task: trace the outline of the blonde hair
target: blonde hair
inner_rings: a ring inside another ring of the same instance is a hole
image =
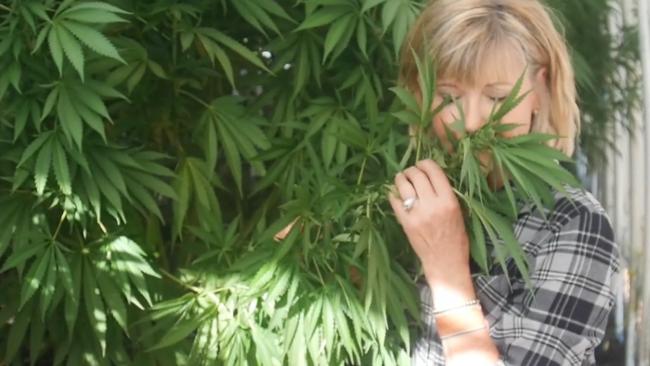
[[[413,92],[418,92],[417,71],[413,51],[420,56],[428,53],[436,63],[438,77],[449,77],[471,84],[479,77],[481,64],[491,52],[515,45],[528,62],[529,75],[534,75],[543,67],[547,69],[546,90],[540,96],[540,108],[533,124],[533,131],[553,134],[560,136],[550,144],[567,155],[572,155],[580,124],[580,113],[577,105],[574,73],[564,37],[554,25],[550,11],[538,0],[430,0],[410,31],[402,48],[399,77],[400,83]]]

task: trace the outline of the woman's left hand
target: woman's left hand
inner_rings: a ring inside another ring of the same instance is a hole
[[[451,268],[466,269],[469,265],[469,242],[460,205],[444,172],[432,159],[418,161],[415,166],[410,167],[396,175],[395,184],[400,197],[390,194],[389,200],[398,220],[402,226],[411,245],[422,262],[427,278],[443,271],[447,271]],[[411,209],[407,211],[403,205],[403,200],[411,197],[417,198]]]

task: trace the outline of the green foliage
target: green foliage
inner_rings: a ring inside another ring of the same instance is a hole
[[[419,308],[412,280],[417,276],[417,263],[386,202],[385,186],[399,169],[433,151],[422,138],[414,146],[408,138],[407,127],[431,117],[403,89],[395,88],[396,58],[403,38],[422,6],[421,0],[239,0],[157,1],[11,0],[0,4],[0,305],[0,363],[71,365],[321,364],[406,365]],[[521,263],[508,232],[509,204],[492,211],[478,173],[475,153],[486,146],[515,178],[503,202],[524,199],[548,202],[548,188],[570,179],[555,163],[537,156],[562,159],[543,147],[544,136],[507,141],[478,133],[458,141],[460,156],[433,156],[446,162],[469,212],[473,259],[486,268],[491,242],[503,262],[509,254]],[[580,80],[596,92],[609,85],[599,69],[587,74],[584,61]],[[588,120],[597,120],[606,104],[585,104]],[[596,47],[602,54],[587,57],[617,64],[608,47]],[[294,227],[283,241],[275,241],[272,236],[291,223]],[[541,185],[530,176],[541,167],[549,173]],[[575,2],[607,14],[591,0]],[[579,53],[583,49],[579,39],[570,37]],[[433,88],[432,73],[422,79]],[[491,131],[500,131],[496,119]],[[579,16],[567,10],[568,19]]]
[[[593,170],[600,168],[606,161],[606,147],[612,147],[615,126],[618,122],[628,131],[636,119],[635,114],[641,102],[641,82],[638,26],[633,24],[618,10],[619,6],[607,0],[582,0],[578,1],[546,0],[552,8],[557,9],[558,18],[563,24],[573,57],[573,65],[576,72],[580,105],[583,117],[580,142],[580,146]]]
[[[414,95],[399,87],[392,89],[406,109],[394,114],[400,121],[410,125],[415,134],[415,160],[419,162],[423,157],[433,158],[444,170],[464,211],[470,242],[470,254],[475,263],[487,274],[495,259],[507,275],[506,259],[511,258],[529,286],[528,262],[512,228],[518,216],[521,202],[532,202],[538,207],[552,209],[554,202],[552,189],[566,194],[566,185],[579,186],[578,180],[559,163],[571,162],[569,157],[545,144],[558,136],[535,133],[509,138],[504,138],[504,133],[516,128],[517,124],[505,124],[500,121],[525,98],[528,92],[521,90],[525,75],[521,75],[506,98],[501,102],[495,103],[486,123],[476,131],[468,133],[463,109],[456,101],[447,99],[433,109],[426,107],[432,105],[436,81],[434,64],[427,55],[423,57],[414,53],[419,77],[418,83],[422,96],[422,103],[418,105]],[[439,110],[455,102],[459,112],[459,118],[447,127],[447,136],[451,149],[445,147],[441,139],[430,139],[433,134],[431,121]],[[503,180],[503,190],[495,190],[494,186],[498,180]],[[481,154],[488,154],[489,159],[481,161]],[[494,172],[486,178],[486,171]]]

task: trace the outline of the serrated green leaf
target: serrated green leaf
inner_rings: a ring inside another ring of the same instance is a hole
[[[239,193],[243,194],[242,181],[242,170],[240,153],[234,141],[234,137],[226,128],[223,124],[218,124],[217,127],[224,151],[227,163],[233,176],[235,182]]]
[[[99,115],[94,113],[84,105],[77,100],[73,99],[74,103],[74,108],[80,118],[84,122],[100,135],[105,142],[106,139],[103,120]]]
[[[141,184],[151,190],[162,195],[175,200],[178,199],[178,196],[172,187],[168,185],[168,184],[152,175],[135,171],[131,171],[127,173]]]
[[[96,280],[102,297],[113,318],[128,336],[127,319],[127,309],[122,298],[120,293],[109,274],[98,270],[96,273]]]
[[[49,140],[53,132],[46,132],[39,135],[35,140],[31,142],[23,152],[19,161],[16,168],[19,168],[28,160],[38,151],[39,151],[44,144],[49,141]]]
[[[4,263],[2,269],[0,269],[0,273],[4,272],[8,270],[16,267],[24,263],[28,259],[37,254],[41,252],[45,246],[45,243],[40,243],[36,244],[25,245],[21,246],[10,255]]]
[[[73,98],[81,104],[85,105],[88,109],[97,114],[109,120],[111,119],[110,115],[106,107],[105,103],[102,99],[100,95],[96,93],[93,89],[79,83],[70,83],[69,86],[68,91],[71,97]]]
[[[129,12],[120,8],[105,2],[97,1],[88,1],[86,2],[76,3],[65,11],[62,15],[80,10],[90,9],[95,10],[100,10],[113,13],[122,14],[130,14]]]
[[[57,116],[62,127],[64,133],[68,138],[70,142],[74,142],[80,150],[81,149],[83,138],[83,122],[77,111],[74,107],[66,90],[62,88],[59,91],[59,96],[57,104]]]
[[[102,357],[106,352],[107,319],[104,305],[100,293],[101,293],[97,285],[94,271],[90,262],[85,261],[83,267],[83,288],[84,302],[86,306],[87,315],[92,329],[101,349]]]
[[[21,103],[17,108],[15,112],[14,121],[14,130],[13,141],[16,142],[24,130],[26,126],[29,115],[29,109],[27,103]]]
[[[342,39],[345,34],[351,34],[354,28],[353,28],[355,24],[353,15],[346,15],[334,21],[330,27],[326,36],[325,40],[323,56],[323,60],[327,60],[327,57],[334,48],[336,46],[342,43]]]
[[[84,172],[81,173],[82,183],[81,187],[85,192],[87,194],[87,198],[91,205],[98,220],[101,218],[101,214],[102,208],[100,192],[98,186],[85,170]]]
[[[165,221],[156,201],[148,191],[141,185],[136,181],[129,180],[128,185],[129,183],[129,189],[135,199],[141,203],[148,212],[153,214],[158,217],[161,222]]]
[[[168,75],[160,64],[152,60],[148,60],[148,61],[147,65],[149,69],[153,74],[162,79],[169,79]]]
[[[53,32],[56,32],[56,37],[59,42],[59,44],[67,58],[71,63],[83,81],[84,77],[84,68],[85,58],[80,44],[68,30],[59,24],[53,26]]]
[[[312,28],[319,27],[324,25],[329,24],[350,12],[351,9],[349,7],[341,6],[326,6],[308,15],[304,21],[297,27],[296,31],[304,30]]]
[[[182,233],[182,229],[189,206],[191,198],[192,177],[187,160],[181,165],[181,169],[174,182],[173,186],[179,198],[174,203],[174,228],[175,236],[181,237]]]
[[[106,152],[106,155],[102,156],[97,155],[93,156],[93,161],[95,162],[95,166],[101,170],[112,186],[116,188],[120,192],[123,197],[129,198],[127,187],[124,179],[123,174],[118,165],[114,163],[110,157],[113,155],[112,152]]]
[[[72,193],[70,172],[68,164],[67,157],[64,150],[58,142],[52,142],[53,162],[53,169],[62,193],[68,195]]]
[[[82,8],[78,8],[76,7],[71,9],[67,10],[61,14],[61,18],[63,18],[84,23],[95,24],[115,23],[122,22],[127,22],[125,19],[119,16],[112,12],[107,11],[102,9]]]
[[[124,216],[122,201],[122,197],[119,192],[115,187],[105,175],[101,169],[98,169],[93,172],[93,178],[89,179],[95,183],[102,195],[106,197],[108,201],[119,214],[120,216]]]
[[[174,326],[169,329],[158,343],[154,346],[146,350],[148,352],[156,350],[170,346],[179,342],[184,339],[188,338],[200,325],[200,318],[192,317],[188,319],[180,319]]]
[[[393,87],[389,89],[399,98],[399,99],[407,108],[411,112],[417,113],[420,111],[420,107],[416,100],[411,93],[407,90],[401,87]]]
[[[53,250],[51,248],[45,255],[49,257],[48,264],[44,278],[44,282],[41,286],[40,294],[40,298],[41,318],[42,322],[45,322],[47,311],[48,311],[53,298],[55,292],[55,288],[57,280],[57,267],[56,258]]]
[[[50,27],[48,35],[48,43],[50,52],[59,72],[59,76],[63,74],[63,49],[59,38],[56,31]],[[41,31],[45,33],[45,30]]]
[[[45,326],[44,322],[37,316],[31,319],[30,336],[29,344],[30,362],[33,366],[35,364],[39,357],[38,357],[42,350],[43,342],[44,342]]]
[[[387,1],[388,0],[363,0],[362,3],[363,3],[361,11],[363,13],[374,7]]]
[[[126,63],[119,54],[117,50],[113,45],[102,33],[87,25],[73,21],[67,21],[61,24],[64,27],[85,45],[97,53],[104,56],[114,59],[123,63]]]
[[[34,174],[35,184],[36,190],[39,195],[43,195],[45,189],[51,167],[52,159],[53,142],[50,138],[43,146],[39,152],[36,159],[34,170]]]
[[[489,273],[487,250],[485,238],[481,221],[476,215],[471,215],[469,219],[471,234],[472,241],[470,243],[470,251],[473,261],[478,264],[484,273]]]
[[[30,269],[26,275],[21,289],[20,302],[21,309],[25,304],[34,294],[39,288],[44,279],[44,276],[47,270],[51,256],[49,250],[48,252],[43,253],[34,261],[30,267]]]
[[[54,253],[57,269],[57,273],[63,288],[67,292],[68,296],[73,297],[75,293],[74,288],[71,269],[65,256],[56,246],[54,249]]]
[[[28,326],[29,326],[32,313],[32,306],[25,306],[16,316],[7,337],[7,346],[4,357],[4,361],[10,362],[14,359],[23,342]]]
[[[242,57],[256,66],[270,73],[271,72],[258,57],[258,56],[240,43],[223,33],[215,29],[211,28],[198,28],[198,32],[206,35],[212,39],[230,49]]]
[[[234,74],[233,68],[229,58],[226,54],[221,47],[216,46],[216,43],[212,50],[215,56],[216,57],[225,73],[228,80],[232,87],[235,87]]]
[[[65,297],[64,311],[64,315],[68,331],[69,340],[73,337],[76,322],[78,315],[82,289],[82,259],[77,255],[71,258],[70,269],[70,275],[72,282],[72,286],[68,289],[69,295]],[[59,256],[58,262],[63,265],[62,256]]]

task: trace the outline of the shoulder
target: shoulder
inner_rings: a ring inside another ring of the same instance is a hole
[[[600,225],[588,229],[600,231],[613,240],[614,235],[610,219],[599,201],[588,190],[566,186],[564,192],[554,191],[554,199],[552,207],[545,207],[539,208],[530,201],[520,209],[517,225],[523,228],[525,240],[532,240],[533,235],[536,242],[547,236],[567,229],[571,226],[582,223],[584,227],[591,222],[595,222]]]
[[[560,251],[564,253],[581,256],[588,256],[592,259],[597,259],[613,267],[616,272],[619,266],[619,252],[610,218],[598,200],[589,192],[583,189],[567,187],[566,192],[555,192],[555,206],[550,210],[546,210],[547,223],[550,234],[542,245],[541,251]]]
[[[611,222],[606,212],[598,200],[588,191],[584,189],[571,187],[567,187],[565,192],[555,192],[555,203],[552,210],[547,210],[548,220],[555,228],[560,228],[581,219],[596,218],[601,220],[607,227],[602,229],[609,229],[611,232]]]

